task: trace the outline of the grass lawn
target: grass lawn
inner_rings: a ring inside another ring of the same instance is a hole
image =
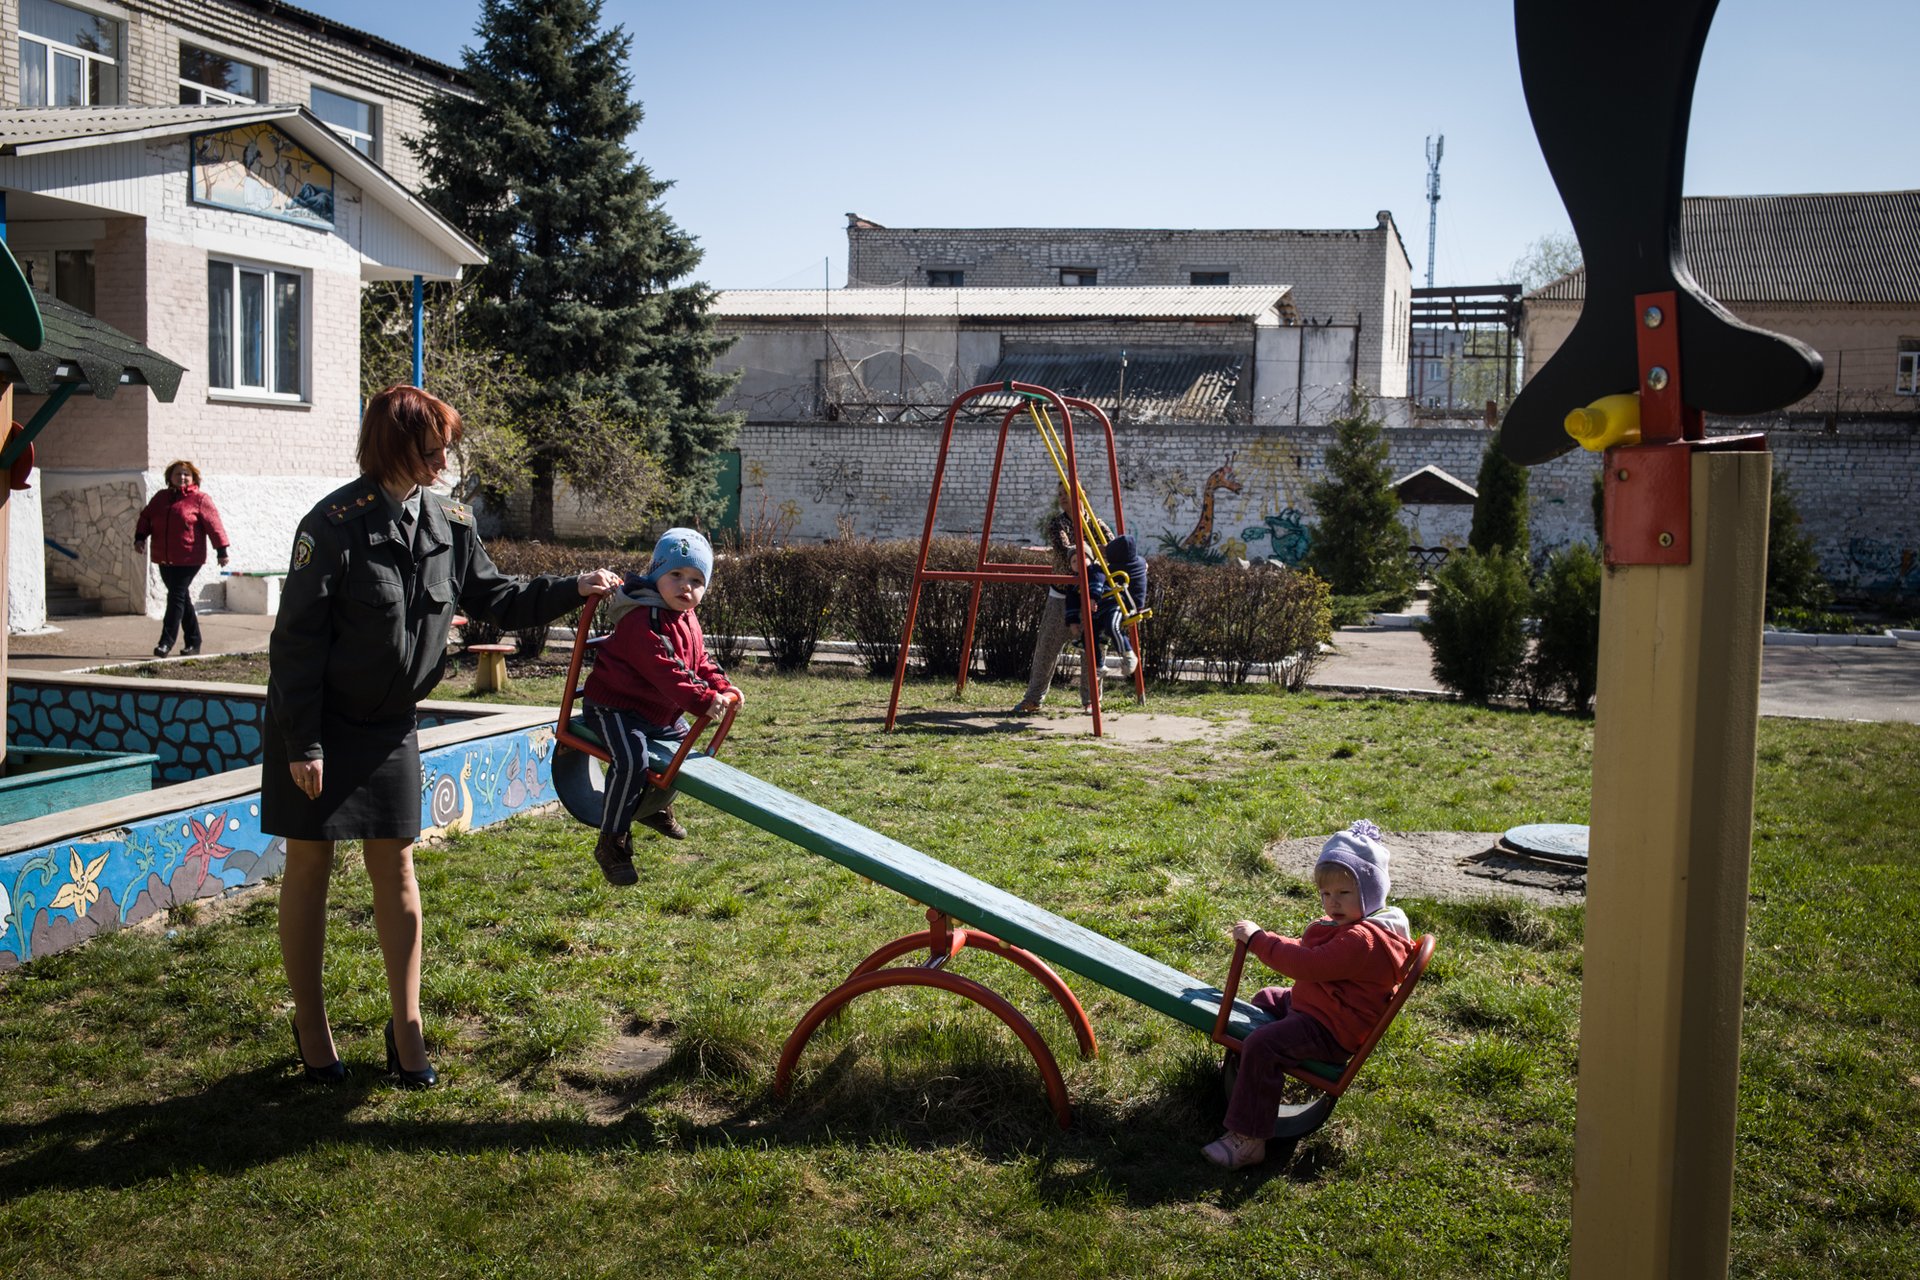
[[[1583,912],[1499,902],[1399,901],[1441,944],[1428,978],[1335,1116],[1284,1168],[1225,1175],[1197,1153],[1218,1131],[1217,1055],[1201,1036],[1068,975],[1102,1038],[1101,1057],[1080,1062],[1067,1024],[1030,980],[986,955],[961,960],[1027,1011],[1066,1068],[1077,1124],[1062,1134],[1021,1046],[982,1010],[933,991],[867,996],[812,1041],[790,1106],[769,1092],[778,1045],[803,1011],[872,948],[923,923],[913,904],[712,810],[683,804],[690,842],[642,841],[639,887],[604,886],[589,855],[592,833],[562,817],[526,818],[422,853],[428,1035],[445,1085],[424,1095],[395,1091],[379,1077],[385,998],[365,883],[350,853],[335,884],[326,982],[351,1085],[328,1091],[295,1083],[270,893],[174,931],[115,934],[0,978],[0,1275],[57,1276],[1189,1276],[1513,1277],[1564,1274],[1567,1255]],[[1591,722],[1560,716],[1191,686],[1155,689],[1153,709],[1212,721],[1204,739],[1133,747],[1041,734],[878,729],[886,685],[835,675],[743,678],[750,700],[725,752],[735,764],[1198,976],[1224,976],[1227,924],[1244,914],[1295,932],[1318,913],[1306,885],[1271,870],[1263,849],[1367,815],[1389,830],[1476,830],[1587,818]],[[1920,729],[1771,719],[1762,723],[1733,1237],[1736,1276],[1920,1275],[1919,911]],[[913,685],[908,706],[989,709],[1012,704],[1014,687]],[[549,679],[523,686],[533,701],[557,697]]]

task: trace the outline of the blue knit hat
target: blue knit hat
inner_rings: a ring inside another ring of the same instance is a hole
[[[668,529],[658,541],[653,551],[651,560],[643,577],[649,583],[655,582],[663,575],[677,568],[690,567],[697,569],[707,583],[711,585],[715,555],[708,540],[695,529],[677,527]]]
[[[1347,831],[1334,834],[1325,842],[1316,864],[1316,876],[1320,867],[1332,863],[1353,873],[1360,891],[1363,914],[1372,915],[1383,907],[1390,891],[1389,850],[1381,841],[1379,828],[1370,821],[1361,820],[1353,823]]]

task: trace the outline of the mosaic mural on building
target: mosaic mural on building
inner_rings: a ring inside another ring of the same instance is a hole
[[[71,946],[98,934],[124,928],[184,902],[212,897],[279,873],[284,864],[284,841],[260,830],[258,792],[192,810],[163,812],[127,825],[0,856],[0,971]],[[552,801],[553,728],[535,727],[423,752],[422,824],[424,837],[478,829]]]
[[[196,135],[193,139],[192,198],[197,203],[323,228],[331,228],[334,220],[334,172],[270,124],[258,123],[216,133]]]

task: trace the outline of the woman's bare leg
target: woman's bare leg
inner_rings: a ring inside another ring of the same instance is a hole
[[[279,899],[278,928],[284,968],[294,1004],[294,1018],[306,1065],[324,1066],[338,1059],[327,1018],[322,978],[326,924],[326,906],[335,844],[331,841],[288,839]]]
[[[412,861],[412,841],[396,839],[370,839],[364,842],[366,867],[373,890],[376,929],[387,973],[396,1047],[401,1068],[418,1072],[428,1066],[419,1006],[422,944],[422,919],[420,899]]]

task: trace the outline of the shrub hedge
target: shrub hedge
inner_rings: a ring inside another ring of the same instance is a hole
[[[848,640],[871,676],[890,676],[895,667],[918,543],[843,538],[823,543],[749,549],[721,554],[699,614],[711,653],[724,667],[740,663],[748,637],[763,639],[778,670],[804,671],[823,638]],[[1277,565],[1207,565],[1160,557],[1150,562],[1148,602],[1154,616],[1142,625],[1143,658],[1151,678],[1171,679],[1181,663],[1198,663],[1207,677],[1237,684],[1265,674],[1296,690],[1304,685],[1331,630],[1329,588],[1313,574]],[[982,588],[973,641],[973,669],[990,680],[1024,679],[1045,606],[1044,587],[994,583]],[[949,679],[957,677],[972,583],[930,581],[922,590],[915,626],[916,675]],[[647,552],[593,551],[560,545],[500,540],[488,544],[497,565],[510,573],[573,573],[602,565],[624,573],[644,570]],[[929,550],[929,568],[970,569],[978,558],[978,542],[937,538]],[[1045,555],[1014,545],[994,545],[988,554],[993,561],[1045,564]]]

